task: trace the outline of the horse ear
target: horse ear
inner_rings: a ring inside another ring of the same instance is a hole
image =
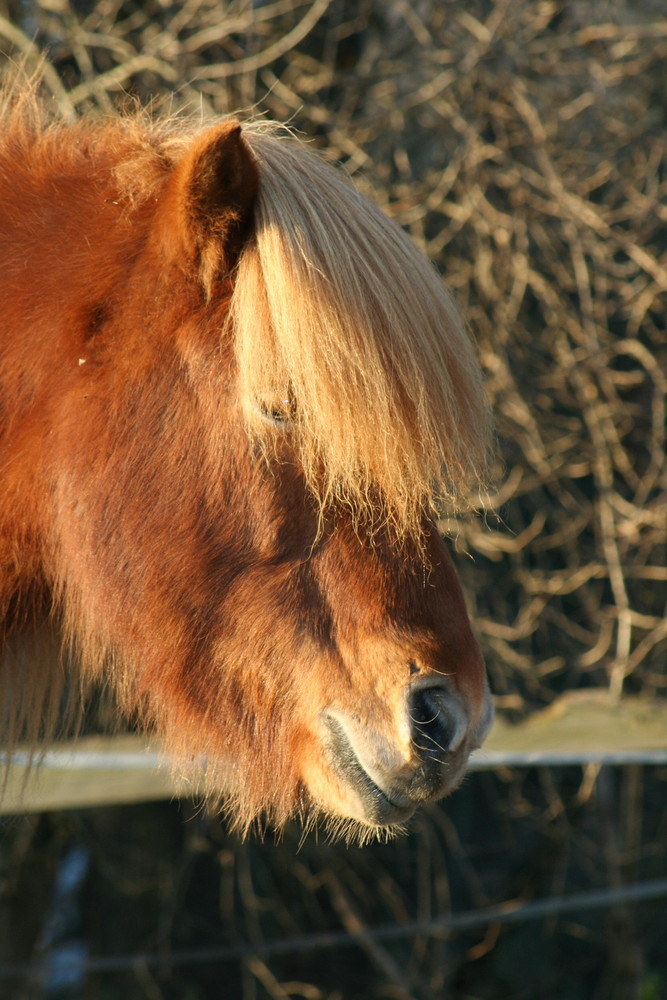
[[[179,216],[179,241],[189,255],[198,256],[202,280],[209,287],[213,280],[232,269],[251,230],[254,204],[259,184],[258,170],[251,151],[243,139],[239,121],[231,120],[209,128],[193,141],[180,163],[175,167],[167,195],[169,206]]]

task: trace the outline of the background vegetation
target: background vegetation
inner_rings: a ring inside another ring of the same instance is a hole
[[[666,691],[667,476],[665,458],[667,234],[665,116],[667,21],[661,0],[255,0],[147,0],[0,0],[0,46],[9,57],[48,52],[47,88],[63,114],[110,108],[126,93],[206,116],[244,108],[291,121],[346,169],[426,249],[454,289],[478,342],[497,419],[499,442],[497,516],[444,525],[452,532],[499,707],[517,717],[548,704],[562,691],[591,686],[664,698]],[[453,799],[422,814],[407,839],[361,851],[300,841],[294,829],[278,844],[238,844],[212,819],[175,804],[3,820],[0,865],[0,958],[11,963],[37,955],[172,954],[175,962],[77,976],[54,964],[46,980],[17,975],[4,981],[14,997],[167,998],[454,998],[462,1000],[656,1000],[667,995],[665,903],[619,906],[505,926],[494,920],[458,933],[409,934],[384,943],[368,932],[379,924],[403,925],[515,898],[528,900],[664,875],[667,852],[666,770],[588,768],[475,774]],[[344,929],[356,943],[280,954],[266,947],[286,936]],[[229,946],[226,961],[177,963],[182,948]]]

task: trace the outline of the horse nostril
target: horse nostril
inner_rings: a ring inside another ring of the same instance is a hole
[[[448,693],[444,688],[433,687],[416,690],[410,694],[409,709],[414,746],[426,757],[440,759],[450,750],[457,728],[456,720],[447,709]]]

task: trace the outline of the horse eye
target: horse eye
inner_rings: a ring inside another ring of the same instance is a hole
[[[290,424],[295,418],[293,401],[288,398],[280,398],[278,399],[265,399],[259,401],[259,409],[260,413],[264,419],[273,423],[281,426]]]

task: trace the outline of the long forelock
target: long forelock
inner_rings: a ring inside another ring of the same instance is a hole
[[[272,394],[290,397],[294,418],[290,432],[308,484],[323,510],[331,500],[348,503],[360,520],[389,522],[401,535],[418,533],[424,510],[440,499],[460,508],[478,495],[486,474],[491,434],[489,414],[480,371],[470,337],[449,292],[427,258],[383,212],[357,192],[347,178],[295,138],[261,123],[245,125],[243,134],[259,163],[260,183],[254,236],[239,259],[231,312],[243,396],[250,412],[255,402]],[[250,434],[267,440],[273,432],[268,425],[250,420]]]

